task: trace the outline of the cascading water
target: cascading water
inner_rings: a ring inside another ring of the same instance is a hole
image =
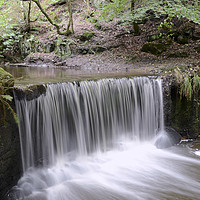
[[[153,145],[153,140],[158,132],[163,132],[164,128],[162,97],[162,87],[161,80],[152,80],[142,77],[129,79],[105,79],[97,81],[83,81],[79,83],[60,83],[47,85],[46,93],[36,99],[29,101],[25,99],[16,99],[17,112],[20,120],[20,130],[22,158],[24,173],[15,189],[19,199],[36,200],[105,200],[166,199],[199,199],[196,195],[200,195],[200,182],[190,177],[200,166],[199,160],[178,155],[158,149]],[[187,164],[184,168],[180,169],[179,165]],[[188,181],[190,186],[185,187]],[[189,168],[195,166],[193,170]],[[185,173],[190,170],[190,173]]]

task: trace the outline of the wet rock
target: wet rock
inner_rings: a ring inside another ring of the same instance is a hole
[[[24,98],[29,101],[30,100],[37,98],[41,95],[44,94],[45,96],[46,92],[46,87],[43,85],[33,85],[25,89],[23,89],[17,88],[15,91],[15,93],[18,99],[21,100],[19,99],[24,99]]]
[[[163,52],[167,50],[167,46],[166,44],[158,43],[147,43],[145,44],[144,44],[141,50],[141,51],[153,54],[158,56],[159,55],[163,53]]]
[[[199,122],[200,114],[200,108],[195,100],[196,99],[190,100],[189,100],[184,97],[180,98],[178,86],[174,86],[171,91],[172,106],[171,113],[171,118],[172,120],[171,127],[178,131],[181,136],[187,138],[192,138],[194,139],[198,137],[200,130]]]
[[[4,116],[2,116],[2,106],[0,101],[0,199],[3,200],[7,200],[7,193],[17,182],[21,175],[22,168],[21,167],[21,162],[20,143],[19,138],[18,127],[13,117],[13,116],[7,108],[6,111],[6,122],[4,122]],[[10,102],[10,106],[14,109],[14,101]]]
[[[156,140],[155,145],[158,149],[161,149],[168,148],[177,144],[181,141],[181,135],[174,129],[170,127],[166,127],[164,131],[159,132]]]

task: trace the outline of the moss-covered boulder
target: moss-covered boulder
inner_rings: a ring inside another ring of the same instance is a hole
[[[167,50],[167,47],[168,45],[161,43],[147,43],[145,44],[144,44],[141,50],[141,51],[153,54],[158,56],[159,55],[163,53],[163,52]]]
[[[0,66],[0,86],[9,87],[13,87],[14,85],[14,80],[13,76],[2,68]]]
[[[77,38],[84,42],[87,41],[89,41],[95,34],[96,33],[92,32],[87,31],[85,32],[81,35],[77,36]]]

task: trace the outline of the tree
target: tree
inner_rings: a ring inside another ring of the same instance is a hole
[[[71,0],[68,0],[68,3],[67,0],[66,0],[68,7],[69,17],[69,21],[67,26],[67,30],[65,31],[61,31],[61,29],[62,27],[53,21],[45,11],[42,7],[39,0],[23,0],[21,1],[29,1],[29,3],[30,1],[29,6],[30,4],[29,9],[30,7],[29,12],[31,8],[31,2],[32,1],[37,5],[37,6],[42,13],[50,23],[52,25],[56,28],[58,34],[61,35],[67,35],[65,36],[72,34],[70,33],[74,33],[73,24],[72,9]],[[30,12],[29,13],[29,26],[30,24]]]

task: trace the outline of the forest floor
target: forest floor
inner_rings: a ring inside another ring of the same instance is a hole
[[[98,26],[96,22],[91,23],[91,18],[87,18],[85,5],[83,1],[78,0],[73,3],[74,34],[67,37],[73,42],[70,46],[72,53],[70,56],[61,61],[58,59],[55,65],[64,68],[78,68],[85,73],[95,72],[106,73],[119,73],[156,74],[161,72],[166,73],[170,72],[170,70],[178,66],[182,66],[195,67],[200,65],[200,54],[194,49],[200,44],[200,40],[193,40],[189,39],[189,44],[182,44],[172,41],[172,43],[165,52],[158,56],[147,53],[141,51],[142,46],[147,42],[147,36],[158,32],[158,27],[161,21],[149,20],[144,24],[139,24],[140,32],[138,36],[134,35],[132,25],[121,25],[118,20],[115,20],[108,22],[101,21]],[[40,42],[47,43],[55,40],[59,37],[55,31],[49,31],[45,24],[37,26],[39,32],[38,37]],[[90,40],[86,41],[81,41],[79,37],[86,32],[91,32],[95,35]],[[187,57],[170,57],[170,55],[179,52],[187,52]],[[55,56],[54,52],[49,54],[44,54],[48,60],[54,60]],[[67,18],[61,18],[63,27],[67,27]],[[100,52],[96,53],[91,50],[98,47]],[[63,16],[64,5],[59,8]],[[30,56],[41,56],[41,52],[40,54],[35,53]],[[196,29],[200,30],[200,27],[196,25]],[[51,7],[52,10],[58,8]],[[29,60],[29,58],[25,60]]]

